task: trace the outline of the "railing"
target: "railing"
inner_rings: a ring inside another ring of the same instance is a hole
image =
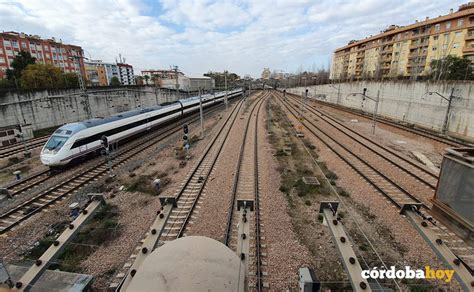
[[[463,53],[467,53],[474,52],[474,46],[472,45],[470,46],[464,46],[463,49]]]

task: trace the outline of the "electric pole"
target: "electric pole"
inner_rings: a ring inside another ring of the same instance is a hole
[[[224,71],[225,83],[225,99],[224,99],[226,110],[228,109],[228,100],[227,85],[227,75],[228,71],[226,70]]]
[[[203,119],[203,115],[202,98],[201,89],[199,86],[199,98],[200,114],[200,119],[201,135],[201,139],[205,138],[204,137],[204,130]]]
[[[79,71],[75,71],[78,78],[79,85],[81,92],[81,97],[83,97],[83,101],[80,103],[83,103],[85,112],[86,112],[87,118],[90,119],[92,118],[91,108],[90,107],[89,98],[87,93],[87,89],[84,81],[82,73],[80,69],[81,68],[80,63],[80,58],[84,58],[85,57],[77,56],[72,56],[74,57],[69,57],[74,60],[74,64],[76,60],[77,60]]]

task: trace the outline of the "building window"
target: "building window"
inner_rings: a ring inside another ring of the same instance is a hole
[[[24,50],[25,48],[26,50],[27,46],[26,42],[21,42],[21,46]]]
[[[455,31],[455,37],[460,37],[462,33],[461,31],[457,31],[456,33]]]
[[[0,57],[0,63],[6,63],[6,61],[4,57]]]
[[[437,35],[433,37],[433,40],[438,40],[439,36]]]
[[[462,19],[458,19],[457,24],[458,28],[459,27],[463,25],[463,19],[461,18]]]
[[[440,28],[440,24],[436,24],[435,27],[435,32],[439,32]]]
[[[449,33],[445,34],[444,35],[444,41],[447,42],[449,41]]]
[[[460,44],[458,43],[454,43],[453,46],[453,48],[459,48],[460,46]]]
[[[449,20],[447,23],[446,21],[445,27],[446,25],[446,29],[450,29],[451,27],[451,23]]]

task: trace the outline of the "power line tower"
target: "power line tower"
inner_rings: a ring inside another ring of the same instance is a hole
[[[92,117],[91,107],[90,106],[89,99],[86,86],[83,77],[82,73],[80,69],[81,68],[80,63],[80,58],[82,58],[78,56],[73,56],[74,61],[75,64],[77,60],[77,64],[78,72],[76,69],[76,73],[78,78],[79,85],[81,92],[81,96],[83,99],[82,104],[84,105],[84,109],[87,115],[88,119],[91,119]],[[82,57],[83,58],[85,59],[86,58]]]

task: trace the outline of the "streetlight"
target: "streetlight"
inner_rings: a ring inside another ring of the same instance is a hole
[[[366,97],[367,98],[375,102],[375,108],[373,113],[373,117],[372,134],[375,134],[376,118],[377,113],[378,109],[378,106],[380,98],[380,90],[377,91],[377,95],[376,99],[368,96],[366,95],[367,89],[368,88],[364,88],[363,91],[363,93],[350,93],[347,95],[346,96],[347,99],[349,95],[357,96],[355,95],[361,95],[364,101]]]
[[[428,94],[431,95],[436,94],[448,102],[448,105],[444,120],[442,129],[442,133],[445,134],[446,134],[447,130],[448,130],[449,116],[452,104],[452,100],[455,98],[460,98],[455,96],[454,95],[454,87],[453,87],[448,98],[444,96],[437,92],[427,92],[421,96],[422,100],[424,96]]]

